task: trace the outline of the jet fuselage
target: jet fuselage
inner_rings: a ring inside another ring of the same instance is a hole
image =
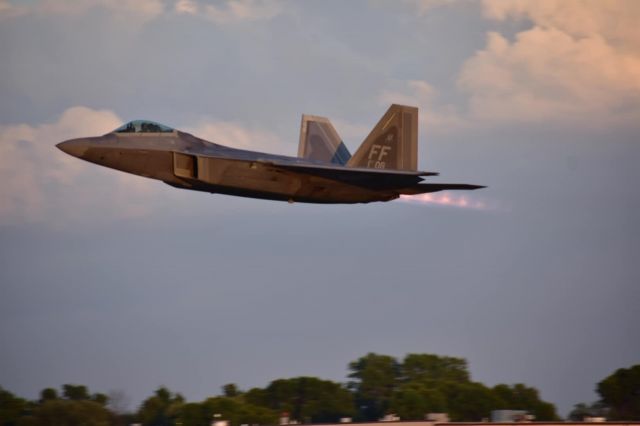
[[[326,178],[272,167],[271,162],[316,165],[323,164],[297,158],[230,148],[203,140],[184,132],[175,131],[164,133],[110,133],[105,136],[74,139],[56,145],[64,152],[90,162],[118,170],[162,181],[175,187],[207,192],[275,200],[317,203],[365,203],[375,201],[388,201],[396,198],[400,195],[392,190],[374,189],[352,185]]]

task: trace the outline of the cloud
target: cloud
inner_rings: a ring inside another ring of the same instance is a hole
[[[431,10],[439,7],[448,6],[459,2],[459,0],[403,0],[403,3],[411,5],[417,12],[419,16],[423,16],[427,14]]]
[[[220,25],[232,24],[265,20],[269,20],[283,12],[284,8],[283,3],[273,0],[227,0],[223,2],[208,3],[196,0],[176,0],[172,8],[166,8],[164,0],[121,0],[117,1],[107,0],[36,0],[26,3],[19,3],[8,0],[0,0],[0,18],[10,18],[30,14],[49,16],[81,16],[93,9],[100,8],[112,13],[117,18],[134,19],[138,22],[144,22],[172,13],[202,17]]]
[[[635,0],[597,1],[571,0],[539,0],[535,1],[521,0],[504,1],[500,0],[483,0],[483,13],[488,18],[502,21],[510,19],[530,19],[535,25],[547,28],[556,28],[576,38],[598,35],[602,37],[612,44],[621,47],[626,46],[633,47],[637,50],[640,45],[640,34],[637,30],[637,24],[640,19],[640,4]]]
[[[353,123],[343,119],[337,118],[334,119],[330,118],[331,121],[342,140],[347,146],[355,150],[364,140],[369,133],[374,128],[375,123],[361,124]]]
[[[149,202],[157,193],[158,185],[150,180],[93,166],[63,153],[55,147],[56,143],[70,138],[107,133],[121,124],[121,120],[111,111],[76,106],[66,110],[57,121],[33,126],[25,124],[0,125],[0,179],[3,183],[0,187],[0,225],[16,223],[50,223],[57,225],[64,223],[82,222],[97,223],[109,218],[137,217],[149,213]]]
[[[77,16],[82,15],[94,8],[103,8],[113,13],[119,17],[130,17],[137,20],[138,22],[155,18],[164,13],[164,3],[160,0],[122,0],[118,1],[104,0],[43,0],[31,2],[24,4],[16,4],[6,0],[0,0],[0,17],[11,17],[28,14]]]
[[[529,19],[533,25],[530,29],[519,32],[512,42],[498,32],[488,32],[486,47],[467,60],[462,68],[458,80],[458,87],[469,96],[469,117],[482,121],[564,122],[573,125],[579,122],[585,125],[637,123],[640,118],[640,47],[637,23],[640,19],[640,3],[633,1],[605,2],[591,2],[567,0],[517,1],[510,2],[487,0],[483,4],[485,17],[497,20]]]
[[[198,3],[193,0],[178,0],[175,5],[174,9],[177,13],[194,15],[198,13],[199,7]]]
[[[11,1],[7,0],[0,0],[0,18],[12,18],[23,15],[29,13],[29,8],[24,5],[14,5]]]
[[[458,127],[463,124],[492,124],[518,122],[553,122],[567,125],[598,126],[637,125],[640,121],[640,31],[636,30],[640,18],[640,2],[633,0],[605,1],[565,0],[485,0],[481,3],[483,16],[491,21],[529,22],[531,26],[509,38],[498,31],[488,31],[485,47],[466,60],[459,71],[456,87],[467,99],[457,108],[436,103],[437,94],[427,82],[407,81],[403,89],[385,90],[379,98],[385,102],[415,103],[427,111],[431,122],[428,128],[440,129]],[[420,17],[436,7],[465,3],[461,0],[406,0]]]
[[[174,10],[180,14],[184,14],[202,16],[215,23],[221,25],[272,19],[283,11],[283,3],[270,0],[229,0],[221,4],[202,4],[195,0],[178,0],[175,5]]]
[[[193,126],[188,127],[184,130],[198,137],[211,141],[218,144],[240,149],[244,149],[272,153],[283,154],[295,147],[293,145],[284,143],[281,138],[270,132],[265,130],[255,129],[248,128],[237,122],[219,121],[203,121]]]
[[[391,82],[389,86],[395,86],[392,88],[384,89],[378,96],[378,104],[387,106],[394,103],[413,106],[417,106],[420,111],[419,119],[420,123],[420,130],[429,132],[434,131],[441,132],[450,130],[462,126],[464,123],[455,106],[448,104],[440,104],[438,97],[438,93],[435,88],[425,81],[419,80],[411,80],[403,82]]]
[[[93,224],[125,219],[145,217],[156,213],[169,204],[179,205],[175,197],[187,196],[187,191],[178,191],[153,180],[93,165],[63,153],[56,148],[55,144],[67,139],[107,133],[121,125],[122,121],[114,112],[107,110],[97,110],[81,106],[68,108],[54,123],[0,125],[0,181],[4,182],[0,187],[0,226],[19,223],[43,223],[58,226],[69,224]],[[294,145],[285,145],[275,134],[262,130],[248,128],[239,123],[218,121],[203,121],[184,129],[197,136],[223,145],[266,152],[281,153],[295,149]]]

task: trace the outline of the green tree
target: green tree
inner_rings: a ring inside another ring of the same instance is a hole
[[[109,397],[106,394],[102,393],[93,393],[95,394],[91,395],[91,400],[98,403],[103,406],[107,406],[109,401]]]
[[[618,369],[612,374],[597,384],[597,391],[601,397],[601,401],[609,408],[609,415],[611,420],[635,421],[640,419],[640,364],[638,364],[625,369],[625,368]]]
[[[59,398],[57,390],[53,388],[44,388],[40,393],[40,402],[43,403],[46,401],[50,400],[54,400]]]
[[[392,396],[389,409],[396,414],[403,420],[423,420],[426,413],[435,412],[447,412],[447,406],[446,399],[440,390],[418,383],[409,383],[402,386],[395,391]]]
[[[608,417],[608,411],[606,407],[602,402],[598,401],[588,405],[584,403],[579,403],[574,405],[574,407],[568,416],[568,420],[578,422],[584,421],[585,417]]]
[[[354,379],[347,384],[354,394],[360,420],[372,421],[381,418],[388,410],[393,393],[397,386],[400,375],[400,366],[395,358],[385,355],[379,355],[374,353],[370,353],[349,364],[349,369],[351,372],[348,377]]]
[[[184,426],[209,426],[215,415],[219,415],[221,419],[229,422],[231,426],[238,426],[244,424],[276,424],[278,417],[276,412],[265,407],[261,407],[248,403],[237,397],[222,397],[213,397],[199,403],[191,403],[185,404],[180,408],[178,418],[175,420]]]
[[[174,419],[178,417],[181,408],[184,403],[184,398],[178,393],[173,393],[165,387],[160,387],[155,392],[153,396],[143,401],[137,414],[138,419],[146,426],[169,426],[173,424]]]
[[[445,381],[450,382],[465,383],[470,381],[470,376],[468,370],[466,359],[446,356],[440,356],[433,354],[408,354],[404,359],[401,365],[402,380],[406,382],[412,382],[432,383]]]
[[[20,418],[27,414],[27,412],[29,405],[27,401],[14,395],[10,392],[0,387],[0,426],[13,426],[18,424]]]
[[[111,413],[101,405],[93,401],[83,400],[66,400],[58,399],[46,401],[37,408],[34,413],[35,425],[78,426],[109,426],[111,421]]]
[[[543,421],[552,421],[559,420],[555,406],[548,402],[541,400],[537,389],[521,384],[516,384],[511,387],[505,384],[499,384],[492,389],[496,395],[504,404],[494,409],[508,409],[525,410],[534,415],[536,420]]]
[[[241,392],[239,390],[236,384],[232,383],[228,383],[230,384],[226,384],[222,387],[223,393],[223,395],[227,397],[235,397],[239,396]]]
[[[298,377],[289,379],[281,379],[273,381],[262,391],[253,390],[244,395],[248,402],[267,407],[278,412],[288,412],[292,418],[306,423],[311,422],[336,422],[342,417],[353,416],[354,412],[353,398],[350,392],[337,383],[312,377]]]
[[[444,382],[440,388],[446,398],[449,416],[455,421],[471,421],[476,422],[489,417],[492,410],[504,405],[504,403],[491,389],[480,383],[472,382],[464,383]]]
[[[62,386],[63,390],[63,394],[64,398],[71,400],[89,400],[90,398],[89,392],[87,387],[83,385],[65,384]]]

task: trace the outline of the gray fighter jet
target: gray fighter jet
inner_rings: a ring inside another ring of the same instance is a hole
[[[154,122],[140,120],[132,121],[103,136],[74,139],[59,143],[57,147],[68,154],[93,163],[138,175],[160,180],[174,187],[214,193],[293,202],[322,203],[363,203],[394,200],[403,194],[412,195],[447,190],[474,190],[484,186],[466,184],[424,183],[424,177],[438,174],[417,170],[417,148],[418,108],[393,104],[352,156],[327,118],[307,115],[302,117],[298,157],[290,157],[236,149],[216,144]]]

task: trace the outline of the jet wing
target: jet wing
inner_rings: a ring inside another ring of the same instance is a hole
[[[421,176],[434,176],[439,174],[434,172],[421,172],[365,168],[309,164],[299,164],[286,162],[266,160],[258,160],[259,163],[282,170],[306,174],[339,181],[345,183],[368,188],[397,188],[415,185],[423,180]]]

